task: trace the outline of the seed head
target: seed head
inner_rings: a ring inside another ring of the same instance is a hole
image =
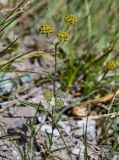
[[[57,33],[57,37],[61,40],[62,40],[66,41],[69,40],[69,35],[70,37],[69,32],[65,31],[60,31]]]
[[[76,16],[71,14],[70,14],[66,16],[65,17],[64,19],[66,23],[74,25],[75,24],[76,24],[78,20]]]
[[[63,107],[64,105],[64,101],[60,98],[56,98],[56,106],[59,107]]]
[[[63,92],[61,90],[57,90],[56,92],[56,96],[57,98],[61,98],[63,96]]]
[[[53,94],[51,90],[46,90],[43,94],[43,95],[47,102],[50,102],[52,98]]]
[[[118,66],[118,62],[117,64],[116,60],[112,59],[108,61],[107,60],[106,67],[109,71],[110,70],[116,69]]]
[[[43,34],[49,34],[54,32],[54,31],[53,27],[47,24],[42,24],[40,27],[39,31]]]

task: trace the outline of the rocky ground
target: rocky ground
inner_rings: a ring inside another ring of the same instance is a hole
[[[0,94],[5,98],[1,100],[0,113],[0,156],[0,160],[22,160],[21,153],[20,155],[19,149],[23,151],[25,148],[28,149],[28,142],[30,138],[30,131],[27,125],[30,121],[35,116],[36,112],[36,106],[41,102],[42,106],[47,107],[47,104],[43,96],[43,91],[48,88],[52,88],[52,84],[50,82],[46,82],[41,85],[33,85],[38,77],[39,76],[29,75],[27,74],[23,76],[20,75],[19,78],[15,79],[15,75],[9,74],[2,75],[2,79],[7,80],[1,82],[0,89]],[[37,115],[37,119],[35,127],[37,134],[34,140],[33,146],[33,150],[38,160],[43,159],[52,159],[50,160],[56,159],[69,160],[71,155],[73,160],[78,159],[84,160],[85,144],[85,128],[87,128],[87,150],[89,159],[94,160],[106,160],[108,151],[104,146],[102,147],[97,145],[97,140],[100,134],[101,130],[97,123],[97,121],[93,120],[88,120],[88,124],[86,118],[74,118],[66,113],[62,115],[61,119],[57,123],[58,128],[54,128],[52,131],[52,126],[50,122],[46,119],[46,114],[40,111]],[[49,145],[47,134],[53,134],[53,144],[51,148],[53,154],[52,154],[51,158],[47,158],[45,155],[45,148],[43,147],[45,142]],[[66,95],[65,104],[69,105],[73,99],[72,95]],[[35,104],[34,106],[28,105],[28,102]],[[117,155],[114,155],[113,160],[117,159]],[[57,82],[57,88],[61,85]],[[27,105],[24,103],[27,102]],[[61,138],[63,135],[63,139]]]
[[[28,11],[19,18],[16,26],[7,33],[7,38],[0,42],[0,51],[4,50],[5,46],[8,46],[7,42],[12,43],[21,31],[27,32],[17,44],[16,51],[6,52],[5,59],[13,58],[15,56],[19,54],[38,49],[45,48],[48,52],[48,54],[43,52],[43,56],[38,58],[34,58],[29,56],[17,61],[10,66],[10,71],[5,71],[0,73],[0,160],[26,160],[24,156],[24,152],[27,153],[27,159],[31,159],[36,160],[83,160],[85,159],[86,149],[87,149],[88,156],[87,156],[89,160],[109,160],[109,156],[111,145],[111,139],[107,145],[99,145],[99,141],[100,135],[102,131],[103,122],[102,120],[100,126],[98,120],[88,119],[88,123],[86,117],[88,110],[85,106],[78,108],[78,117],[73,116],[69,113],[71,113],[71,108],[64,111],[62,110],[69,107],[74,100],[78,102],[71,106],[76,107],[76,104],[80,104],[80,93],[75,93],[75,91],[79,86],[78,84],[71,93],[64,93],[65,107],[58,111],[58,112],[62,111],[60,120],[57,123],[57,127],[52,128],[51,117],[46,115],[45,109],[47,109],[47,103],[43,96],[43,92],[53,88],[53,85],[50,79],[46,78],[46,75],[52,73],[54,69],[54,61],[53,50],[51,46],[49,46],[45,37],[40,37],[37,33],[39,25],[40,24],[31,24],[32,19],[30,19],[34,13]],[[29,127],[30,122],[36,117],[34,124],[36,134],[33,140],[32,145],[32,149],[28,147],[31,139],[31,131]],[[10,13],[9,6],[10,1],[6,0],[1,0],[0,4],[4,5],[5,12],[0,13],[4,18],[4,14]],[[48,135],[53,135],[52,141],[53,141],[52,147],[50,149],[50,153],[47,149],[50,145],[48,139]],[[119,160],[119,156],[116,152],[111,158],[113,160]],[[61,87],[60,82],[56,82],[56,88],[58,89]],[[37,107],[40,103],[42,107],[38,110],[37,117],[36,115]],[[38,8],[43,9],[44,4],[41,3]],[[117,118],[116,124],[119,125],[119,119]],[[31,155],[35,154],[35,158],[33,159]],[[31,30],[33,26],[36,30]],[[2,60],[0,65],[4,62]],[[75,109],[75,116],[77,111]],[[11,3],[10,5],[11,9],[12,7]],[[4,55],[0,55],[1,58]],[[74,94],[78,96],[76,98]],[[7,54],[9,55],[7,58]],[[36,23],[37,17],[35,22]]]

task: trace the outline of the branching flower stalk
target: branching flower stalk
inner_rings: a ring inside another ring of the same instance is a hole
[[[68,153],[70,153],[69,149],[67,147],[66,143],[65,143],[63,138],[60,132],[58,127],[57,126],[57,122],[56,115],[57,107],[61,107],[64,106],[64,101],[63,103],[62,96],[60,90],[59,91],[60,92],[56,92],[59,90],[56,89],[57,73],[57,64],[58,48],[61,43],[62,42],[66,41],[70,39],[70,32],[69,34],[68,29],[70,25],[74,25],[76,24],[78,20],[77,17],[71,14],[70,14],[66,16],[65,16],[64,20],[67,25],[66,29],[62,30],[58,32],[57,32],[56,36],[57,34],[57,40],[54,44],[54,42],[50,40],[49,35],[54,32],[54,31],[53,27],[48,24],[44,24],[40,26],[40,32],[41,34],[45,34],[47,39],[48,39],[48,41],[52,46],[53,44],[54,50],[54,74],[52,79],[53,81],[53,96],[51,91],[45,92],[44,96],[50,106],[51,106],[50,101],[51,103],[52,98],[54,98],[54,103],[52,107],[52,110],[49,111],[50,117],[52,121],[52,130],[50,142],[50,146],[49,149],[51,150],[53,134],[54,129],[57,128],[59,132],[59,134],[60,134],[65,146],[66,146]],[[70,159],[72,159],[71,155],[70,154]]]
[[[108,113],[111,111],[113,104],[115,98],[118,91],[118,88],[116,88],[116,81],[117,75],[116,74],[116,70],[118,67],[119,66],[116,60],[114,59],[110,59],[112,60],[107,61],[106,66],[107,70],[114,70],[115,76],[115,83],[114,81],[115,92],[110,105]]]
[[[55,46],[55,64],[54,68],[55,66],[54,75],[53,85],[54,99],[55,102],[54,103],[54,109],[52,109],[52,116],[55,109],[56,112],[56,87],[57,73],[57,56],[58,46],[60,42],[58,43],[56,43]]]
[[[110,71],[114,71],[115,75],[114,78],[115,76],[114,83],[114,87],[115,89],[114,94],[111,101],[111,104],[109,105],[108,114],[110,113],[113,107],[114,100],[118,93],[118,88],[116,88],[117,79],[115,78],[117,78],[116,71],[116,70],[119,66],[119,65],[116,59],[111,59],[107,61],[106,64],[106,70],[108,71],[112,70]],[[108,134],[108,132],[110,129],[115,119],[115,117],[109,124],[108,117],[106,117],[105,122],[105,127],[104,125],[105,130],[103,134],[102,133],[102,137],[101,142],[105,141],[106,138]],[[117,117],[118,111],[117,114],[114,116]]]

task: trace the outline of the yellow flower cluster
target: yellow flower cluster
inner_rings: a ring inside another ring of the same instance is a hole
[[[53,32],[54,32],[54,31],[53,27],[48,24],[42,24],[40,27],[39,31],[41,32],[39,33],[46,34],[47,34],[47,35]],[[65,16],[64,21],[69,24],[73,25],[77,23],[78,20],[76,16],[72,14],[68,14],[70,15]],[[68,31],[59,31],[57,34],[58,39],[61,41],[61,40],[65,41],[69,40],[70,36],[70,35]]]
[[[70,14],[66,16],[65,17],[64,19],[66,23],[71,24],[73,25],[77,23],[78,20],[77,17],[71,14]]]
[[[116,69],[118,66],[118,62],[117,64],[116,60],[112,59],[108,61],[107,60],[106,67],[109,71],[110,70]]]
[[[43,24],[39,27],[41,28],[39,29],[42,34],[50,34],[50,33],[54,32],[54,31],[53,27],[47,24]]]
[[[70,37],[69,32],[65,31],[60,31],[57,33],[57,37],[61,40],[62,40],[66,41],[69,40],[69,35]]]

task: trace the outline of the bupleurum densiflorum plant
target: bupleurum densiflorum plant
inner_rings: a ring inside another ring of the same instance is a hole
[[[52,46],[53,44],[54,50],[54,54],[55,52],[54,59],[55,63],[54,68],[53,85],[53,93],[55,104],[54,102],[53,112],[57,110],[56,109],[58,105],[58,103],[60,103],[62,107],[63,105],[63,100],[61,98],[57,97],[56,83],[57,79],[57,62],[58,48],[62,41],[63,42],[70,40],[71,33],[70,33],[68,29],[69,29],[69,26],[73,26],[73,25],[77,24],[78,20],[77,16],[76,16],[72,14],[69,14],[64,17],[64,22],[67,26],[68,27],[61,29],[63,30],[56,31],[52,25],[48,24],[41,24],[40,28],[39,29],[40,33],[46,35],[46,39],[47,37],[49,42]],[[51,34],[55,33],[56,40],[55,42],[50,40],[50,39]],[[50,95],[51,93],[49,90],[46,95]],[[48,96],[46,99],[47,100]]]
[[[64,17],[64,23],[65,27],[58,31],[51,25],[49,24],[41,24],[40,28],[39,29],[40,33],[45,35],[50,45],[51,44],[53,46],[54,50],[54,73],[52,77],[53,83],[53,89],[51,90],[46,90],[44,93],[44,97],[47,102],[48,103],[50,107],[49,111],[51,115],[52,123],[55,127],[56,126],[55,122],[57,122],[56,117],[57,116],[55,116],[57,112],[59,107],[63,107],[64,106],[63,95],[61,90],[57,90],[56,87],[56,82],[58,78],[57,75],[57,63],[58,49],[61,44],[62,46],[64,42],[69,41],[71,37],[71,34],[69,30],[70,25],[71,27],[77,24],[78,20],[77,16],[73,15],[74,14],[69,14]],[[52,34],[55,35],[55,40],[51,40],[51,36]],[[54,103],[51,103],[52,100],[54,100]]]
[[[107,71],[113,71],[114,73],[114,92],[115,92],[110,106],[109,108],[109,112],[111,111],[113,104],[112,106],[113,102],[113,101],[115,97],[118,90],[117,86],[116,88],[117,79],[117,75],[116,71],[119,66],[119,65],[116,59],[114,58],[111,59],[106,62],[106,67]]]
[[[105,65],[105,70],[104,77],[106,76],[108,72],[112,72],[112,75],[110,77],[112,81],[113,86],[110,86],[110,83],[109,86],[110,91],[112,88],[113,95],[111,99],[111,103],[109,104],[108,105],[108,110],[107,114],[111,114],[112,111],[113,113],[113,108],[115,109],[114,101],[116,97],[118,94],[119,89],[117,84],[118,84],[117,81],[117,77],[116,70],[117,70],[119,66],[118,59],[116,58],[112,58],[108,60],[107,61]],[[116,119],[117,115],[115,115],[114,119],[110,120],[109,119],[108,115],[105,119],[105,122],[103,128],[104,130],[101,131],[105,131],[99,135],[101,135],[100,137],[100,141],[103,141],[104,144],[104,140],[108,138],[109,138],[110,133],[109,132],[113,125],[115,121],[115,117]],[[107,80],[106,83],[107,85]]]

